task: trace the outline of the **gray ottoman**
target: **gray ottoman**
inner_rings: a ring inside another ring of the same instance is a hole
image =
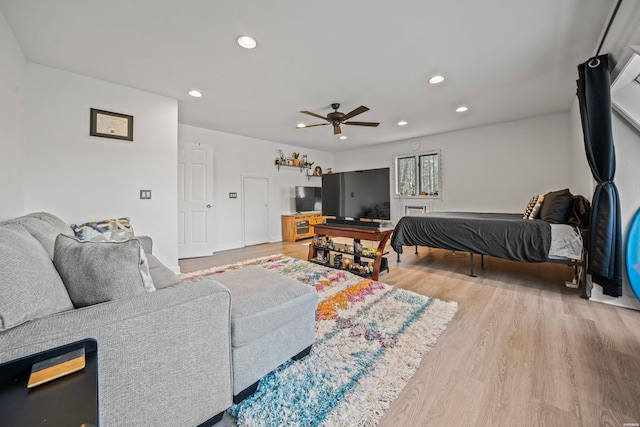
[[[287,277],[270,271],[258,266],[251,266],[214,275],[216,279],[231,291],[231,337],[234,403],[238,403],[255,391],[259,380],[289,359],[304,357],[310,350],[315,338],[315,319],[318,297],[314,288]]]

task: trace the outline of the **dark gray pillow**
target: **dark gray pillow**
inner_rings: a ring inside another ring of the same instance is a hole
[[[541,207],[540,209],[539,218],[550,223],[559,224],[563,224],[567,223],[573,204],[573,197],[568,188],[557,191],[546,193]]]
[[[60,275],[75,307],[82,307],[104,302],[128,298],[136,295],[145,293],[145,285],[141,267],[146,261],[142,256],[141,245],[138,240],[130,240],[122,242],[104,242],[80,241],[73,237],[60,234],[56,239],[54,254],[54,264]]]
[[[64,285],[43,246],[20,225],[14,223],[0,226],[0,331],[4,331],[25,322],[63,311],[72,310],[73,306]]]

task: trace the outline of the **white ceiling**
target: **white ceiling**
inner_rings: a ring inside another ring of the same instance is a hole
[[[28,61],[179,99],[179,123],[326,151],[341,150],[570,110],[575,94],[577,65],[592,56],[605,26],[614,0],[409,0],[393,1],[215,0],[0,0],[0,7]],[[300,109],[326,115],[334,102],[341,103],[344,114],[363,104],[371,109],[352,120],[381,122],[379,128],[343,126],[347,141],[337,140],[330,125],[297,130],[297,123],[316,124],[322,121],[300,113]],[[235,40],[241,34],[257,38],[258,48],[251,50],[240,49]],[[447,80],[438,86],[425,83],[434,74],[443,74]],[[205,94],[197,100],[186,94],[192,88]],[[462,103],[470,109],[461,115],[453,110]],[[410,122],[406,127],[396,126],[400,118]]]

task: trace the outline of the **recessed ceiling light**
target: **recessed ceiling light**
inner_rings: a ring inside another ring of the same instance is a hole
[[[295,126],[298,128],[304,128],[307,126],[303,123],[300,123]]]
[[[190,96],[200,98],[198,97],[202,97],[202,93],[200,91],[196,90],[190,90],[188,93]]]
[[[397,125],[400,126],[404,126],[408,124],[408,122],[404,120],[402,120],[398,122]]]
[[[347,139],[347,136],[343,135],[339,137],[342,141],[343,140]]]
[[[248,36],[239,36],[237,39],[238,44],[242,47],[248,49],[252,49],[256,47],[257,43],[252,37]]]
[[[465,112],[468,111],[468,107],[466,106],[460,106],[454,111],[461,113],[461,112]]]
[[[444,76],[440,75],[436,75],[432,77],[427,81],[431,84],[437,84],[442,82],[445,80]]]

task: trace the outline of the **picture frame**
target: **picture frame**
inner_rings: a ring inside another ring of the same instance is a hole
[[[90,110],[90,136],[118,139],[128,141],[133,141],[133,117],[134,116],[92,108]]]

